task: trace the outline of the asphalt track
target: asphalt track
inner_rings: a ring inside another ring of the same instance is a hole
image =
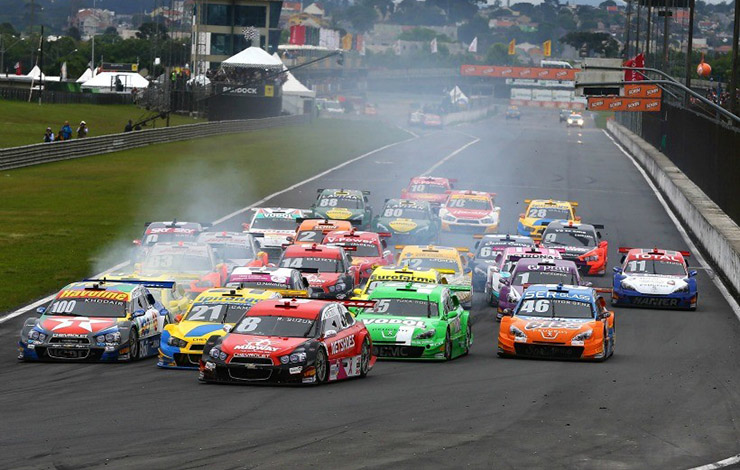
[[[449,363],[379,362],[368,378],[318,387],[215,386],[198,384],[195,372],[158,370],[152,360],[120,365],[76,364],[20,364],[15,361],[17,336],[25,315],[0,325],[0,468],[279,468],[607,468],[691,468],[740,453],[738,421],[740,397],[740,322],[703,269],[699,274],[700,303],[697,313],[617,308],[617,352],[606,364],[498,359],[494,345],[498,327],[489,308],[478,299],[473,309],[475,343],[469,356]],[[501,230],[513,230],[525,198],[548,197],[578,201],[584,221],[606,224],[605,235],[610,244],[610,267],[618,263],[618,245],[686,249],[684,241],[635,167],[599,129],[568,130],[558,123],[556,112],[525,111],[521,122],[505,122],[502,116],[442,131],[422,132],[419,138],[367,157],[274,199],[270,205],[307,207],[320,187],[345,187],[371,190],[374,207],[379,210],[385,197],[397,196],[409,177],[423,172],[462,147],[479,138],[435,169],[434,174],[459,179],[458,187],[497,192],[503,218]],[[445,243],[456,246],[473,244],[467,236],[445,236]],[[227,223],[237,228],[245,217],[241,216]],[[609,276],[594,281],[599,285],[609,285]]]

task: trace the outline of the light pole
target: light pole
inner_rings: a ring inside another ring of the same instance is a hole
[[[95,54],[95,31],[94,29],[92,34],[91,51],[91,72],[95,75],[94,71],[95,69],[95,58],[94,60]],[[96,6],[96,0],[93,0],[93,10],[95,10]]]
[[[0,34],[0,73],[5,73],[4,62],[4,58],[5,52],[9,50],[17,44],[24,40],[24,38],[20,38],[8,47],[5,47],[4,37]],[[11,36],[14,37],[16,36]]]

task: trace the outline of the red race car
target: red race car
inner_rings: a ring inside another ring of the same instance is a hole
[[[352,229],[347,231],[334,231],[330,232],[324,237],[323,244],[335,246],[340,246],[351,253],[351,261],[352,265],[358,268],[360,280],[367,280],[370,276],[375,268],[379,266],[386,266],[394,263],[394,257],[391,251],[387,249],[385,238],[389,237],[390,233],[379,233],[363,231],[356,231]]]
[[[447,201],[448,191],[453,190],[453,184],[457,180],[444,178],[423,176],[412,177],[409,184],[401,193],[401,198],[403,199],[428,201],[433,207],[437,209]]]
[[[352,266],[351,259],[346,255],[345,248],[313,244],[312,246],[292,245],[288,246],[283,253],[278,263],[278,267],[293,268],[304,274],[313,290],[313,297],[321,299],[345,299],[350,297],[354,288],[359,282],[359,270],[356,266]]]
[[[204,348],[199,368],[199,380],[206,382],[222,382],[241,383],[260,382],[306,384],[319,384],[354,377],[365,377],[377,359],[372,354],[372,342],[368,331],[362,322],[357,322],[344,305],[339,303],[302,299],[288,300],[267,300],[259,302],[250,309],[226,336],[210,338]]]

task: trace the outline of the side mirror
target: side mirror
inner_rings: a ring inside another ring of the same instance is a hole
[[[609,312],[608,311],[600,314],[599,317],[601,319],[609,319],[607,318],[611,317],[611,312]]]
[[[695,270],[692,270],[688,272],[689,276],[689,277],[693,277],[697,275],[699,273]]]
[[[466,266],[463,271],[464,274],[468,274],[472,272],[472,268],[470,266]]]
[[[452,298],[452,302],[453,304],[456,308],[460,306],[460,302],[458,297],[455,295],[453,295]]]
[[[233,325],[229,324],[225,324],[223,327],[224,331],[227,333],[228,333],[233,329]]]
[[[309,288],[310,286],[310,284],[307,278],[306,277],[302,277],[302,283],[304,288]]]
[[[243,231],[249,231],[250,227],[250,224],[246,223],[243,223],[242,225]]]
[[[286,239],[289,243],[293,243],[295,240],[296,239],[292,236],[287,236]]]
[[[329,338],[333,337],[337,335],[337,331],[335,330],[327,330],[324,335],[324,338]]]
[[[520,213],[519,216],[519,218],[523,218],[521,219],[525,218],[525,214],[524,213]]]
[[[602,237],[602,235],[600,231],[597,231],[596,233],[598,238],[601,239]]]
[[[134,318],[142,316],[145,314],[145,310],[142,309],[138,309],[133,312],[132,315]]]
[[[599,247],[604,248],[606,248],[608,246],[608,242],[606,241],[602,241],[599,243]],[[600,238],[600,235],[599,236]]]
[[[46,307],[42,306],[41,306],[36,309],[36,312],[40,314],[44,314],[46,310]]]
[[[593,283],[591,282],[585,282],[583,285],[586,287],[592,287],[593,285]]]
[[[353,290],[353,295],[359,296],[362,295],[362,290],[358,288]]]
[[[136,239],[132,241],[133,244],[137,246],[141,246],[142,244],[141,240],[140,239]]]
[[[175,316],[174,320],[178,323],[182,320],[183,316],[182,314],[179,314]]]
[[[621,274],[622,272],[622,268],[620,267],[614,267],[613,270],[614,273]]]

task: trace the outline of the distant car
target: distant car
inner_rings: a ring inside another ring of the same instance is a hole
[[[575,209],[579,203],[572,201],[563,201],[538,199],[532,200],[527,199],[524,201],[527,206],[526,211],[520,215],[517,230],[520,235],[529,236],[536,241],[540,241],[543,233],[548,224],[554,220],[572,221],[576,222],[580,221],[580,217],[576,216]]]
[[[540,246],[562,250],[562,258],[574,261],[582,275],[605,275],[608,259],[608,242],[602,239],[602,233],[597,229],[603,229],[603,226],[571,222],[558,221],[551,222],[544,231]]]
[[[438,239],[440,228],[440,221],[428,202],[422,200],[388,199],[383,209],[373,220],[373,227],[376,231],[390,234],[394,243],[399,244],[411,243],[420,244],[434,243]]]
[[[439,177],[423,176],[418,176],[410,179],[408,186],[401,191],[401,199],[420,200],[429,202],[434,210],[438,211],[440,207],[447,199],[448,191],[453,190],[453,185],[458,180]]]
[[[363,289],[355,289],[352,299],[363,300],[368,298],[368,296],[375,288],[384,283],[393,281],[400,282],[408,282],[428,284],[446,284],[446,279],[437,271],[433,269],[414,270],[406,266],[401,267],[397,266],[380,266],[375,269],[368,280]]]
[[[351,222],[342,220],[318,219],[309,218],[301,221],[292,240],[292,244],[301,245],[310,245],[321,242],[326,234],[332,231],[339,230],[349,230],[353,227]]]
[[[377,115],[377,109],[375,105],[373,104],[367,103],[364,108],[364,114],[369,116],[373,116]]]
[[[144,247],[152,247],[155,243],[168,242],[191,242],[195,241],[200,233],[210,227],[210,225],[193,222],[178,221],[173,219],[172,221],[154,222],[148,222],[145,224],[146,228],[143,235],[142,239],[134,240],[134,244]]]
[[[306,277],[313,291],[313,297],[321,299],[348,299],[352,295],[355,285],[359,284],[359,270],[356,266],[352,266],[351,259],[343,248],[315,244],[310,246],[291,245],[286,248],[278,263],[279,267],[296,269]]]
[[[570,110],[566,109],[561,109],[559,112],[559,122],[564,122],[567,120],[568,116],[570,116],[572,112]]]
[[[232,272],[226,282],[226,287],[237,288],[244,288],[257,289],[277,292],[284,297],[299,298],[310,298],[312,293],[308,280],[296,269],[272,267],[261,267],[257,268],[239,267]]]
[[[258,244],[252,234],[240,232],[231,232],[223,231],[221,232],[204,232],[199,235],[198,242],[208,244],[213,249],[216,256],[220,261],[227,264],[229,272],[239,266],[266,266],[268,263],[268,254],[260,250]]]
[[[584,120],[582,115],[573,113],[569,115],[566,119],[566,123],[567,127],[578,127],[582,128],[584,125]]]
[[[268,253],[269,257],[273,260],[277,258],[282,250],[283,246],[288,244],[293,236],[298,225],[298,220],[304,218],[308,215],[308,211],[302,209],[292,208],[271,208],[264,207],[254,209],[254,214],[249,224],[243,224],[243,230],[257,236],[257,242],[262,250]]]
[[[441,227],[442,231],[467,231],[493,233],[498,230],[500,207],[495,205],[495,193],[466,190],[457,190],[450,192],[447,200],[440,210]]]
[[[510,246],[505,248],[495,259],[495,263],[488,266],[487,275],[484,292],[487,303],[492,306],[498,306],[501,291],[505,285],[505,280],[511,277],[511,272],[520,259],[530,259],[534,258],[542,260],[552,260],[561,259],[560,251],[547,248],[538,248],[534,246]]]
[[[612,305],[625,306],[666,308],[696,310],[698,303],[698,291],[695,270],[688,270],[686,259],[690,254],[686,252],[660,249],[645,249],[620,247],[619,252],[625,254],[622,266],[614,268],[612,300]]]
[[[530,237],[506,234],[488,234],[476,237],[482,239],[475,246],[475,252],[470,263],[473,272],[472,276],[473,288],[479,292],[483,292],[488,274],[488,268],[495,265],[497,257],[508,247],[534,247],[534,241]]]
[[[84,361],[107,362],[132,361],[157,354],[162,332],[169,321],[169,311],[148,290],[147,285],[158,288],[173,288],[173,282],[121,281],[91,280],[71,283],[59,291],[48,305],[37,309],[41,316],[27,318],[21,331],[18,360],[27,361],[60,361],[65,362]]]
[[[355,226],[363,229],[369,227],[373,216],[373,211],[368,199],[369,191],[364,191],[352,189],[318,189],[318,193],[316,201],[311,206],[311,216],[315,218],[341,220],[345,220],[351,222]]]
[[[227,335],[209,340],[205,345],[199,368],[199,380],[205,382],[318,384],[355,377],[365,377],[377,359],[373,356],[370,334],[363,323],[355,320],[343,304],[338,303],[303,299],[261,301],[250,309]]]
[[[409,113],[408,122],[409,125],[414,126],[420,126],[423,124],[425,116],[423,112],[419,111],[416,111]]]
[[[506,111],[505,113],[505,117],[507,120],[511,119],[515,119],[520,120],[521,116],[521,112],[518,107],[514,106],[509,106]]]
[[[468,249],[463,247],[459,248],[429,245],[429,246],[410,245],[406,246],[396,245],[401,251],[398,257],[398,264],[415,270],[434,269],[444,276],[446,282],[455,293],[466,309],[472,305],[472,280],[471,271],[467,264],[468,257],[463,258],[461,253],[468,253]]]
[[[424,116],[423,123],[424,127],[429,128],[436,128],[440,129],[444,127],[443,119],[439,114],[425,113]]]
[[[499,327],[498,346],[498,356],[605,361],[613,354],[615,349],[615,320],[614,313],[607,310],[605,300],[597,294],[595,289],[588,287],[549,284],[551,285],[534,285],[527,288],[513,313],[503,318]]]
[[[334,231],[327,234],[322,243],[329,246],[339,246],[346,250],[350,255],[352,265],[358,269],[360,283],[366,281],[376,267],[392,265],[394,261],[393,253],[387,248],[387,244],[385,238],[389,237],[391,233],[379,233],[364,231],[359,231],[354,229],[346,231]]]
[[[345,111],[340,102],[336,100],[319,99],[317,101],[317,105],[319,108],[321,113],[325,113],[335,115],[345,114]]]

